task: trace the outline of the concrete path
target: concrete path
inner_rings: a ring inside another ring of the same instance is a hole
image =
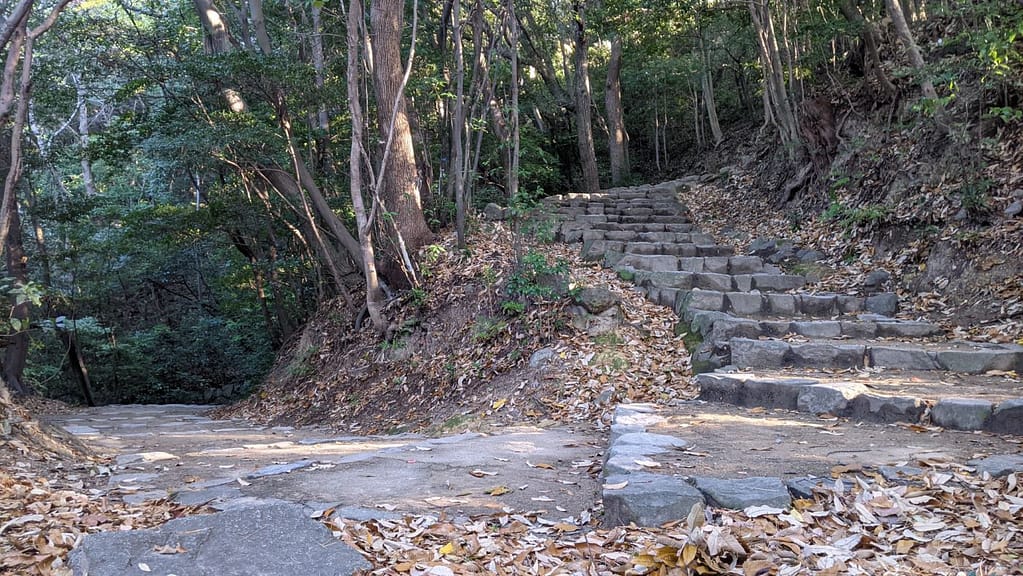
[[[598,472],[605,441],[596,432],[567,428],[541,429],[525,427],[506,429],[490,434],[464,433],[436,439],[413,435],[370,437],[336,436],[321,428],[262,427],[240,420],[212,420],[204,415],[209,406],[131,406],[96,407],[48,419],[115,457],[108,484],[109,493],[136,502],[167,497],[184,504],[205,504],[228,512],[139,533],[90,536],[74,555],[76,574],[98,576],[144,572],[141,563],[156,573],[203,574],[207,572],[182,569],[183,564],[198,569],[208,562],[240,567],[241,572],[208,572],[220,574],[349,574],[358,563],[336,564],[337,572],[294,572],[295,557],[270,554],[262,572],[243,572],[249,556],[269,545],[263,535],[276,534],[285,520],[290,533],[305,534],[311,543],[322,540],[321,527],[310,515],[328,509],[338,516],[355,519],[384,518],[409,513],[462,517],[505,510],[539,511],[550,520],[581,517],[593,508],[598,498]],[[261,535],[249,544],[212,553],[234,531],[239,510],[249,519],[248,533]],[[169,545],[175,538],[188,540],[187,553],[152,554],[153,547]],[[184,538],[197,530],[210,533],[210,538]],[[338,553],[333,544],[323,551],[332,557]]]

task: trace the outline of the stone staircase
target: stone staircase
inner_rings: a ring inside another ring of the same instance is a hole
[[[547,198],[544,212],[558,219],[557,238],[567,243],[581,243],[581,256],[614,268],[623,279],[631,280],[650,300],[673,308],[680,319],[677,332],[685,335],[702,399],[750,407],[783,408],[884,422],[932,423],[949,428],[1023,434],[1023,389],[1009,380],[990,375],[1023,371],[1023,346],[947,340],[944,329],[932,323],[898,317],[899,298],[893,293],[836,294],[814,290],[807,277],[787,273],[757,256],[736,255],[732,246],[718,244],[695,224],[688,209],[679,202],[679,195],[696,180],[688,179],[658,185],[614,189],[595,194],[572,194]],[[913,386],[893,384],[899,374],[912,378]],[[968,388],[973,396],[962,396]]]

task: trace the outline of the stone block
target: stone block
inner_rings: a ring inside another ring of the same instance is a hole
[[[758,293],[734,292],[729,292],[725,294],[726,302],[726,310],[730,311],[737,315],[750,316],[761,314],[764,307],[764,298],[762,294]]]
[[[791,497],[788,490],[779,478],[771,477],[754,477],[735,479],[725,479],[702,477],[691,478],[697,488],[704,496],[710,504],[723,508],[740,510],[753,506],[768,506],[786,509],[791,505]]]
[[[836,306],[840,314],[853,314],[863,310],[863,298],[845,295],[838,295],[836,298]]]
[[[903,338],[922,338],[941,335],[945,332],[940,326],[926,322],[912,321],[894,321],[892,322],[876,322],[877,335],[882,337]]]
[[[736,405],[740,405],[744,387],[744,380],[724,374],[712,373],[696,374],[696,382],[699,387],[699,399],[710,402],[716,402]]]
[[[830,317],[836,314],[836,297],[833,295],[812,295],[804,294],[800,296],[800,310],[802,314],[814,317]]]
[[[864,302],[864,309],[868,312],[885,316],[892,317],[897,313],[899,304],[897,295],[890,293],[883,293],[867,297]]]
[[[760,322],[760,327],[764,335],[772,337],[781,337],[794,332],[791,325],[792,323],[787,320],[768,320]]]
[[[805,278],[798,276],[779,274],[774,274],[761,273],[757,274],[752,274],[753,287],[765,291],[783,292],[789,290],[801,288],[805,283]]]
[[[754,256],[733,256],[728,259],[729,273],[734,275],[743,274],[751,274],[763,272],[764,265],[761,258]]]
[[[762,341],[739,338],[731,340],[731,360],[734,365],[741,368],[778,368],[784,366],[791,352],[790,344],[780,341]]]
[[[683,309],[706,310],[724,311],[724,293],[717,291],[694,289],[686,293]]]
[[[733,276],[733,288],[735,291],[748,292],[753,290],[752,281],[752,274],[739,274]]]
[[[725,274],[705,272],[695,274],[694,281],[694,287],[709,290],[724,292],[731,290],[732,284],[732,277]]]
[[[630,266],[638,270],[646,270],[656,272],[661,272],[678,271],[678,258],[673,256],[659,255],[644,256],[633,254],[626,254],[617,264],[622,265]]]
[[[644,450],[643,454],[658,454],[669,450],[678,449],[686,449],[690,443],[683,439],[667,435],[644,432],[634,432],[621,435],[612,445],[612,449],[616,449],[628,446],[635,446],[640,450]]]
[[[868,352],[870,366],[902,369],[909,370],[935,370],[941,369],[932,352],[922,348],[911,348],[884,346],[871,346]]]
[[[878,324],[874,322],[852,321],[840,321],[841,333],[843,337],[862,339],[871,339],[876,337]]]
[[[1023,349],[1017,346],[1015,351],[1007,347],[980,348],[971,350],[948,350],[936,352],[937,362],[943,369],[956,372],[971,373],[981,373],[992,370],[1012,371],[1023,365]]]
[[[704,503],[704,498],[700,491],[680,478],[666,475],[638,472],[624,475],[604,477],[605,487],[602,493],[604,508],[603,524],[607,527],[621,526],[633,523],[639,526],[655,527],[670,521],[687,518],[693,506]],[[620,484],[627,481],[625,486],[619,489],[606,488]]]
[[[994,409],[987,424],[987,430],[1000,434],[1004,434],[1023,435],[1023,399],[1013,399],[1000,402]]]
[[[725,257],[706,257],[704,260],[704,271],[719,274],[729,274],[729,264],[728,262],[729,258]]]
[[[637,238],[637,233],[632,231],[605,231],[605,238],[609,240],[615,240],[628,242],[633,241]]]
[[[851,401],[860,395],[868,393],[869,389],[860,383],[840,382],[822,383],[805,387],[800,390],[797,400],[797,407],[799,411],[817,414],[843,415],[848,411]]]
[[[629,242],[624,247],[624,252],[628,254],[649,255],[655,255],[660,253],[659,245],[655,243],[645,242]]]
[[[754,407],[777,408],[791,410],[797,410],[799,393],[804,387],[817,384],[817,380],[810,379],[790,378],[789,379],[767,380],[747,379],[740,393],[739,404],[743,406]]]
[[[704,264],[705,258],[701,257],[680,257],[679,262],[680,270],[685,271],[693,272],[695,273],[704,272]]]
[[[794,316],[797,312],[797,304],[795,295],[785,294],[770,293],[766,295],[767,312],[771,314],[782,316]]]
[[[758,321],[748,319],[729,316],[728,318],[719,319],[714,323],[709,335],[709,339],[715,342],[723,342],[737,337],[755,339],[762,335],[762,330]]]
[[[938,401],[931,409],[931,419],[934,424],[947,428],[962,430],[983,430],[992,413],[994,406],[992,402],[984,400],[971,398],[945,398]]]
[[[927,406],[921,398],[897,396],[885,396],[874,394],[863,394],[858,396],[851,401],[851,416],[860,419],[885,423],[900,422],[919,422]]]
[[[810,338],[839,338],[842,334],[842,324],[836,321],[821,320],[823,321],[797,321],[791,323],[790,328],[794,333]]]
[[[734,317],[724,312],[718,311],[695,310],[691,315],[690,324],[691,331],[703,337],[705,337],[712,333],[714,326],[719,322],[734,320]]]
[[[843,369],[861,367],[864,361],[865,347],[861,345],[843,345],[820,343],[809,343],[805,344],[791,344],[792,356],[792,365],[804,367],[832,368]]]

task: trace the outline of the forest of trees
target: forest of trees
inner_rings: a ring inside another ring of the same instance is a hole
[[[443,229],[454,228],[462,245],[474,213],[487,202],[526,207],[545,195],[665,179],[686,169],[694,154],[720,146],[733,126],[762,127],[759,138],[776,143],[790,176],[783,192],[791,199],[828,170],[838,119],[825,87],[856,85],[859,99],[941,121],[959,83],[971,81],[982,91],[980,116],[1019,122],[1023,114],[1023,2],[1002,0],[413,0],[12,0],[1,3],[4,68],[0,96],[0,149],[4,187],[0,211],[0,246],[4,260],[0,402],[10,392],[95,402],[200,401],[243,394],[259,383],[279,349],[322,302],[345,302],[348,327],[387,332],[384,304],[395,292],[419,286],[417,256]],[[961,55],[972,64],[968,80],[932,64],[917,37],[929,22],[959,22],[958,33],[942,36],[940,50]]]

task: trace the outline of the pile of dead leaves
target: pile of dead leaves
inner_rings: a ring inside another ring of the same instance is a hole
[[[293,424],[324,423],[350,432],[371,433],[432,429],[442,432],[508,422],[571,422],[604,420],[617,401],[652,401],[694,396],[689,381],[689,358],[674,330],[677,319],[669,309],[651,303],[613,273],[579,260],[576,249],[557,244],[544,244],[501,223],[484,223],[470,239],[468,250],[458,250],[451,234],[421,253],[421,286],[390,302],[387,312],[392,328],[389,339],[382,339],[369,329],[353,331],[341,303],[324,307],[289,351],[281,356],[268,382],[250,399],[220,412],[226,415]],[[568,310],[572,303],[572,289],[601,285],[619,296],[624,322],[612,333],[594,338],[573,328]],[[550,264],[561,263],[569,272],[569,296],[523,300],[508,293],[509,280],[518,273],[517,260],[527,253],[542,254]],[[543,349],[549,357],[545,363],[530,362],[532,355]]]
[[[358,549],[378,567],[371,574],[454,576],[468,574],[585,574],[589,575],[702,574],[734,574],[743,576],[844,574],[995,575],[1023,574],[1023,489],[1016,474],[1001,479],[979,478],[968,469],[929,461],[927,471],[904,484],[888,485],[880,475],[842,476],[816,490],[813,500],[796,500],[791,508],[753,507],[740,511],[693,509],[688,518],[653,529],[630,527],[595,529],[591,517],[546,520],[540,512],[502,514],[463,520],[419,516],[359,522],[334,517],[329,509],[320,519],[340,538]]]
[[[176,517],[199,512],[196,508],[182,506],[165,501],[148,502],[144,505],[134,506],[109,499],[100,489],[90,487],[96,482],[96,471],[91,465],[49,460],[44,462],[32,460],[39,453],[14,440],[0,442],[0,451],[4,456],[4,468],[0,472],[0,573],[31,575],[70,575],[71,571],[67,564],[67,556],[84,535],[97,532],[146,528],[156,526]],[[21,454],[21,459],[10,460],[9,456]]]

